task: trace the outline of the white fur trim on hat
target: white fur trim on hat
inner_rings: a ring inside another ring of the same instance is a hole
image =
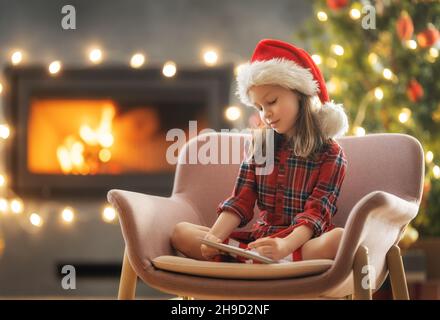
[[[317,113],[319,119],[321,123],[321,127],[324,133],[328,137],[335,138],[344,136],[349,128],[348,119],[342,104],[336,104],[332,101],[324,104]]]
[[[265,61],[256,61],[252,63],[248,63],[241,67],[237,76],[237,93],[242,103],[252,107],[254,105],[249,97],[248,91],[252,86],[259,85],[279,85],[286,88],[297,90],[309,96],[313,96],[319,92],[319,86],[309,69],[304,68],[292,61],[281,58],[277,58]]]

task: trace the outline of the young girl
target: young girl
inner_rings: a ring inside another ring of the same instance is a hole
[[[183,222],[176,225],[171,240],[173,246],[188,257],[205,260],[257,263],[238,256],[234,258],[223,254],[217,250],[200,243],[200,237],[256,251],[260,254],[275,260],[298,261],[312,259],[334,259],[343,232],[343,228],[333,228],[332,219],[337,212],[336,203],[345,175],[347,163],[343,150],[333,138],[344,135],[348,129],[347,117],[341,105],[330,103],[322,74],[308,53],[302,49],[281,41],[267,39],[259,42],[249,63],[241,69],[237,77],[238,94],[242,102],[258,110],[264,129],[274,130],[275,144],[274,170],[269,174],[257,175],[255,161],[242,161],[232,196],[219,204],[217,211],[218,217],[212,228]],[[253,218],[255,201],[260,210],[259,218],[249,231],[234,230],[248,224]]]

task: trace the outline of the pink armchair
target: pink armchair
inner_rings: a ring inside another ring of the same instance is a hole
[[[150,286],[164,292],[180,296],[208,299],[261,299],[338,298],[371,299],[373,291],[379,289],[389,273],[394,299],[409,299],[402,261],[398,244],[408,223],[417,215],[422,195],[424,174],[424,154],[420,143],[411,136],[400,134],[373,134],[361,137],[348,136],[336,140],[344,148],[348,162],[347,173],[337,202],[338,212],[335,217],[335,224],[345,229],[335,260],[314,260],[278,265],[255,265],[199,261],[179,256],[170,244],[170,237],[175,225],[181,220],[211,227],[216,218],[215,207],[230,194],[238,172],[239,164],[182,164],[182,159],[187,159],[190,145],[195,143],[199,147],[207,141],[198,137],[187,143],[180,154],[172,194],[167,198],[119,190],[109,190],[108,200],[117,210],[126,247],[123,262],[118,299],[133,299],[135,295],[137,276]],[[216,137],[229,142],[230,149],[237,141],[243,149],[245,135],[241,134],[213,133]]]

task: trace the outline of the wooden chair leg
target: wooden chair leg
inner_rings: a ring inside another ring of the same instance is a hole
[[[133,300],[135,297],[137,278],[136,274],[132,267],[128,258],[127,249],[125,249],[119,286],[118,300]]]
[[[393,245],[390,249],[387,254],[386,259],[389,272],[392,290],[394,300],[409,300],[409,295],[408,290],[404,268],[402,259],[400,249],[397,245]]]
[[[354,287],[353,300],[372,300],[372,296],[371,283],[376,279],[372,279],[369,270],[364,268],[364,267],[369,265],[368,252],[368,248],[364,246],[360,246],[357,251],[355,256],[353,268]],[[365,277],[369,277],[368,282],[369,286],[365,287],[365,280],[364,282]]]

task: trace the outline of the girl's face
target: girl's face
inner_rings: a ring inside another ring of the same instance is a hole
[[[269,127],[273,128],[279,134],[293,135],[295,128],[295,123],[298,116],[300,106],[299,103],[299,98],[296,92],[277,85],[261,85],[259,86],[254,86],[249,89],[249,95],[254,105],[258,110],[262,121]]]

